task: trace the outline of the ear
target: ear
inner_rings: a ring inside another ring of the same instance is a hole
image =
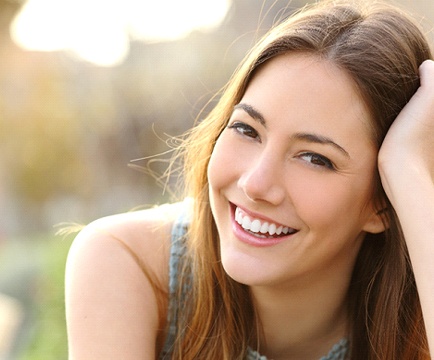
[[[387,209],[386,207],[377,211],[373,210],[371,215],[368,219],[363,228],[364,231],[370,233],[377,234],[382,232],[389,228],[389,218],[387,214]]]

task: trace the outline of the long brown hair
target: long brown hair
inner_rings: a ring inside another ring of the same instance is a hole
[[[401,11],[392,6],[343,1],[327,1],[303,9],[271,29],[246,57],[222,92],[218,104],[208,116],[191,130],[184,145],[185,177],[187,195],[194,198],[194,210],[188,237],[189,257],[180,279],[191,287],[187,307],[178,321],[178,335],[174,348],[173,359],[245,359],[247,345],[259,338],[260,331],[247,287],[234,281],[226,275],[220,262],[218,234],[209,205],[207,168],[216,140],[226,125],[234,106],[239,102],[255,70],[262,64],[280,54],[291,52],[304,52],[327,59],[349,74],[354,81],[371,114],[373,140],[379,147],[392,122],[419,86],[418,66],[426,59],[431,58],[429,46],[417,24]],[[408,253],[396,214],[384,194],[377,174],[377,198],[389,228],[382,234],[367,234],[356,262],[349,291],[349,301],[352,329],[350,336],[351,360],[382,359],[429,359],[427,342],[419,301]]]

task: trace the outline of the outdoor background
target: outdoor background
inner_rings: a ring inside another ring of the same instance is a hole
[[[64,313],[63,278],[66,255],[74,235],[56,236],[56,232],[67,223],[85,224],[99,217],[170,200],[170,193],[157,185],[155,179],[141,171],[149,162],[141,158],[157,155],[159,159],[167,159],[167,140],[172,136],[180,135],[191,126],[203,107],[226,82],[245,53],[270,25],[307,2],[299,0],[177,0],[0,0],[0,295],[0,359],[28,359],[61,360],[67,358]],[[430,0],[398,1],[422,20],[427,33],[434,22],[434,2]],[[164,161],[152,165],[154,170],[160,173],[164,171]]]

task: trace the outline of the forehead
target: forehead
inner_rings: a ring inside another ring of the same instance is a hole
[[[356,132],[365,135],[373,142],[372,120],[368,109],[354,80],[344,71],[328,60],[316,55],[301,53],[289,53],[275,57],[257,68],[245,91],[242,102],[251,102],[253,106],[261,108],[265,116],[276,118],[285,117],[293,122],[304,122],[306,127],[313,126],[320,128],[327,132],[333,129],[338,132],[349,134]]]

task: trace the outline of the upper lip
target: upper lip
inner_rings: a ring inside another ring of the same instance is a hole
[[[237,207],[238,207],[250,217],[254,219],[258,219],[269,223],[273,223],[277,226],[281,226],[290,228],[296,230],[298,230],[293,227],[285,224],[283,224],[272,219],[261,214],[256,213],[234,203],[231,203],[231,205],[235,211],[236,206]]]

